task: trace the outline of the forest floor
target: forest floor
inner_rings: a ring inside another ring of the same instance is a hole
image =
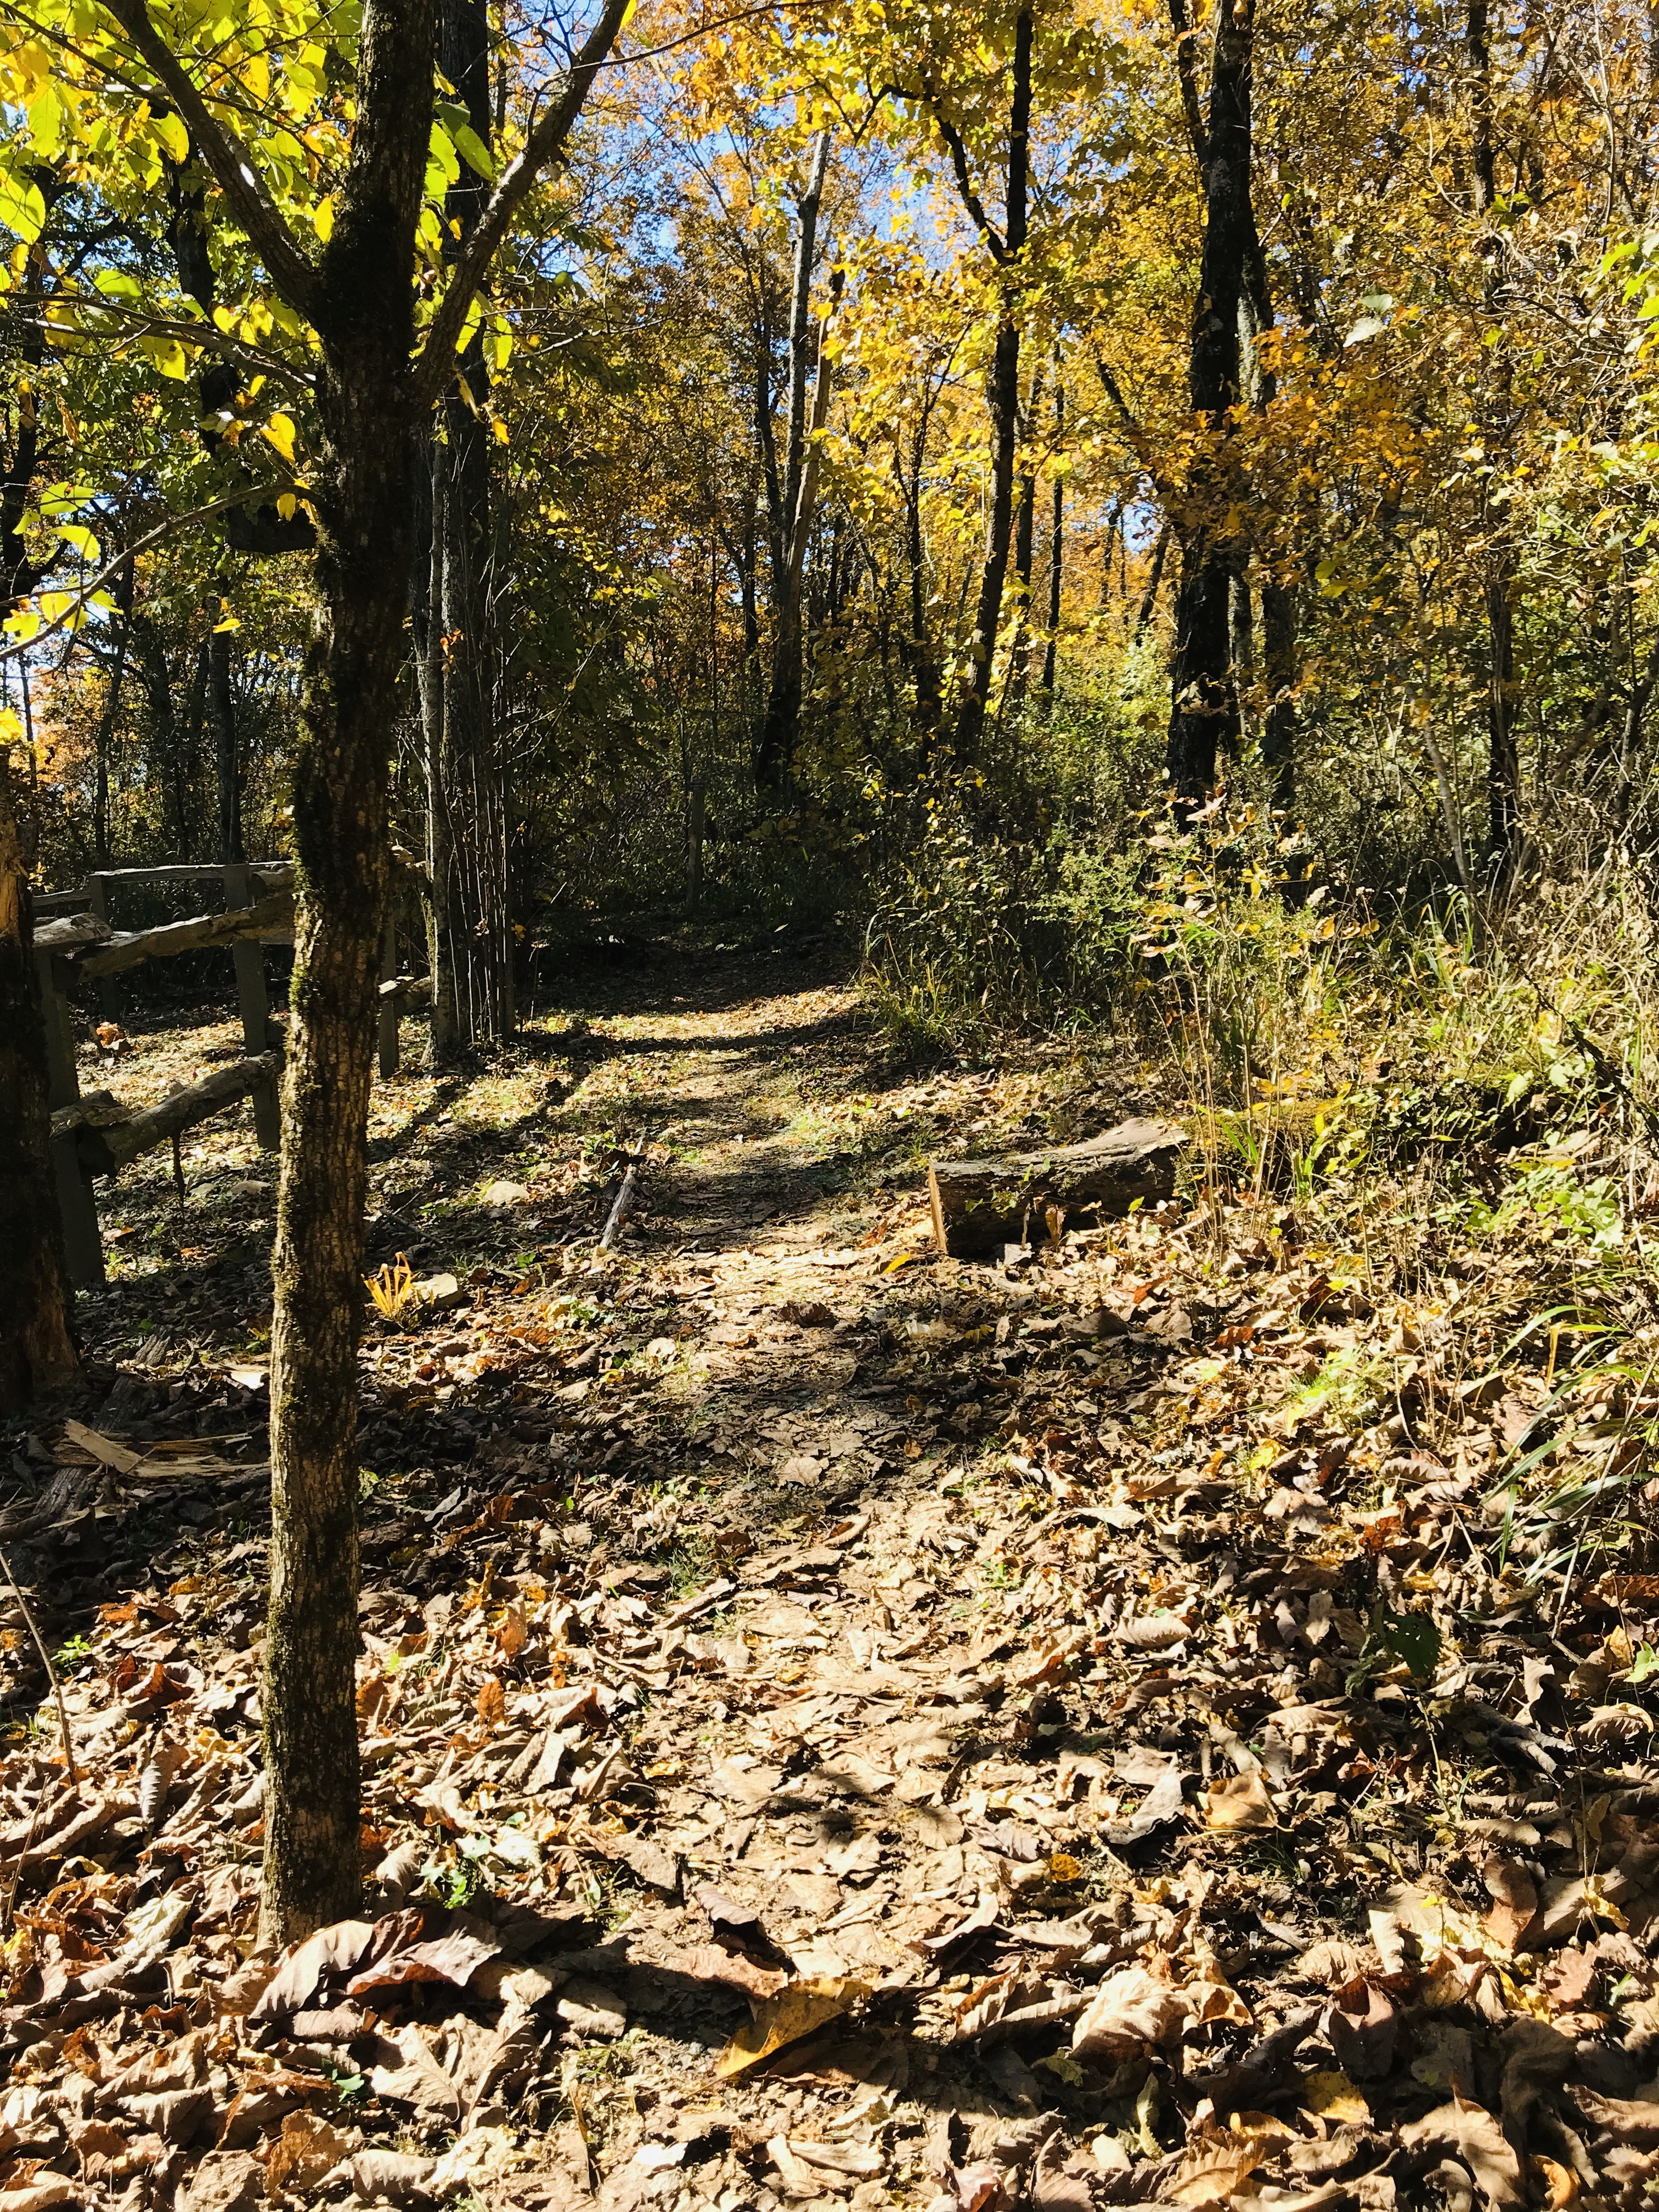
[[[1541,1471],[1626,1472],[1651,1419],[1652,1285],[1559,1204],[1476,1207],[1433,1163],[1316,1199],[1202,1188],[1004,1267],[941,1258],[926,1212],[926,1158],[1081,1137],[1162,1100],[1137,1056],[1054,1044],[919,1070],[896,1058],[841,974],[786,949],[768,956],[668,954],[571,994],[507,1055],[441,1080],[412,1067],[374,1092],[372,1259],[453,1282],[444,1304],[370,1316],[362,1348],[364,1915],[277,1960],[256,1952],[271,1177],[242,1109],[185,1148],[181,1201],[165,1155],[143,1162],[106,1209],[112,1279],[84,1312],[94,1387],[18,1444],[0,1540],[62,1671],[76,1780],[19,1602],[1,1605],[9,1705],[0,1881],[15,1887],[0,2021],[0,2212],[72,2203],[232,2209],[269,2199],[768,2212],[817,2201],[976,2212],[1159,2203],[1275,2207],[1643,2206],[1659,2167],[1659,1767],[1651,1764],[1659,1580],[1630,1549],[1526,1577],[1550,1541],[1523,1510]],[[230,1024],[144,1023],[105,1083],[136,1103],[239,1048]],[[641,1205],[611,1255],[594,1249],[626,1149],[644,1146]],[[1641,1382],[1574,1367],[1593,1302]]]

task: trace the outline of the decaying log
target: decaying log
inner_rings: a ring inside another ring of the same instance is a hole
[[[1082,1144],[1005,1158],[932,1162],[929,1185],[935,1234],[941,1250],[955,1257],[983,1255],[1006,1243],[1046,1232],[1043,1226],[1048,1208],[1057,1207],[1075,1224],[1080,1214],[1123,1214],[1137,1199],[1149,1203],[1172,1194],[1177,1156],[1185,1140],[1180,1127],[1160,1120],[1131,1120]]]
[[[112,1125],[81,1127],[76,1139],[80,1158],[88,1173],[111,1176],[141,1154],[176,1137],[273,1080],[281,1069],[282,1054],[273,1052],[237,1062],[164,1098],[160,1103]]]
[[[212,915],[198,916],[135,933],[113,933],[106,940],[73,957],[76,969],[83,975],[101,975],[118,972],[153,958],[229,944],[287,928],[293,923],[294,901],[291,891],[279,890],[259,898],[254,904]]]

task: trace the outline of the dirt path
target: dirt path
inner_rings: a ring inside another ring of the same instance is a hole
[[[84,1787],[65,1794],[20,1619],[7,1642],[15,1733],[0,1777],[25,1869],[1,2050],[34,2101],[7,2107],[36,2202],[238,2206],[272,2197],[763,2212],[819,2198],[972,2212],[1158,2202],[1311,2208],[1628,2201],[1653,2167],[1646,1986],[1658,1847],[1633,1642],[1585,1592],[1571,1649],[1555,1643],[1480,1496],[1548,1395],[1529,1370],[1464,1391],[1421,1297],[1273,1206],[1167,1206],[1012,1270],[941,1261],[925,1231],[920,1164],[928,1149],[1079,1133],[1141,1103],[1073,1058],[917,1074],[890,1063],[844,983],[782,957],[657,969],[561,1008],[519,1053],[463,1081],[408,1073],[375,1096],[376,1246],[457,1277],[457,1303],[365,1339],[362,1723],[371,1916],[283,1969],[252,1955],[258,1832],[258,1643],[264,1571],[258,1160],[231,1127],[195,1155],[182,1217],[156,1167],[124,1194],[124,1269],[99,1309],[109,1395],[20,1456],[21,1515],[54,1482],[52,1513],[11,1553],[63,1652]],[[621,1140],[650,1137],[644,1211],[613,1256],[594,1254]],[[199,1035],[140,1052],[147,1081],[204,1047]]]

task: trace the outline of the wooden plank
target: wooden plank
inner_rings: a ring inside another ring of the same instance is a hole
[[[105,880],[111,885],[137,885],[177,881],[222,880],[223,863],[195,864],[105,871]],[[293,884],[295,872],[295,863],[288,860],[270,860],[244,863],[270,888]]]
[[[243,1025],[245,1051],[251,1060],[269,1053],[277,1039],[272,1035],[265,979],[264,951],[260,944],[241,939],[233,948],[240,1012]],[[282,1114],[274,1079],[258,1088],[252,1094],[257,1139],[261,1148],[271,1152],[280,1149]],[[257,902],[251,869],[244,863],[224,868],[226,911],[252,908]]]
[[[88,907],[90,894],[83,889],[56,891],[36,891],[32,894],[31,904],[35,914],[64,912]]]
[[[89,1174],[111,1176],[136,1158],[205,1121],[275,1080],[283,1062],[280,1053],[269,1052],[226,1067],[167,1097],[159,1103],[114,1125],[81,1127],[76,1138],[81,1160]]]
[[[79,955],[76,963],[81,974],[98,975],[118,972],[149,959],[233,943],[242,938],[257,938],[291,923],[293,902],[291,892],[279,889],[246,908],[195,917],[129,934],[116,933],[107,943]]]
[[[47,1058],[50,1107],[53,1109],[74,1104],[80,1096],[73,1033],[67,994],[70,971],[67,961],[53,950],[41,945],[37,937],[35,951]]]
[[[106,1280],[95,1196],[89,1172],[80,1156],[78,1137],[73,1130],[52,1139],[51,1151],[64,1236],[65,1261],[71,1283],[77,1288],[101,1287]]]
[[[111,942],[114,934],[107,923],[91,912],[70,916],[37,927],[33,935],[35,952],[65,953]]]
[[[432,984],[431,976],[393,975],[382,981],[378,988],[382,1007],[389,1001],[395,1001],[402,1012],[430,1004]]]
[[[1050,1205],[1072,1216],[1083,1212],[1122,1215],[1135,1200],[1152,1201],[1172,1195],[1177,1158],[1186,1139],[1177,1124],[1144,1119],[1129,1121],[1083,1144],[1002,1158],[932,1162],[928,1176],[935,1234],[941,1250],[953,1256],[980,1255],[1041,1230]]]

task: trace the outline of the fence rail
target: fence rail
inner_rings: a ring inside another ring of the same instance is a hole
[[[106,1278],[94,1177],[114,1176],[125,1164],[250,1097],[258,1142],[275,1151],[281,1139],[277,1083],[283,1061],[283,1034],[270,1015],[263,946],[293,942],[295,866],[290,861],[171,866],[98,872],[79,890],[40,893],[33,900],[37,913],[56,916],[36,927],[33,939],[44,1014],[52,1123],[52,1151],[71,1279],[81,1286],[102,1285]],[[97,980],[104,1015],[116,1018],[113,978],[150,960],[224,946],[233,952],[245,1057],[143,1110],[125,1109],[107,1091],[80,1093],[69,994],[79,978]],[[161,883],[216,881],[224,884],[224,910],[125,933],[110,920],[113,893]],[[430,1000],[430,979],[398,975],[396,917],[389,915],[383,942],[377,1040],[380,1073],[390,1078],[399,1066],[399,1014]],[[423,880],[425,871],[410,855],[394,848],[393,859],[400,872]]]

